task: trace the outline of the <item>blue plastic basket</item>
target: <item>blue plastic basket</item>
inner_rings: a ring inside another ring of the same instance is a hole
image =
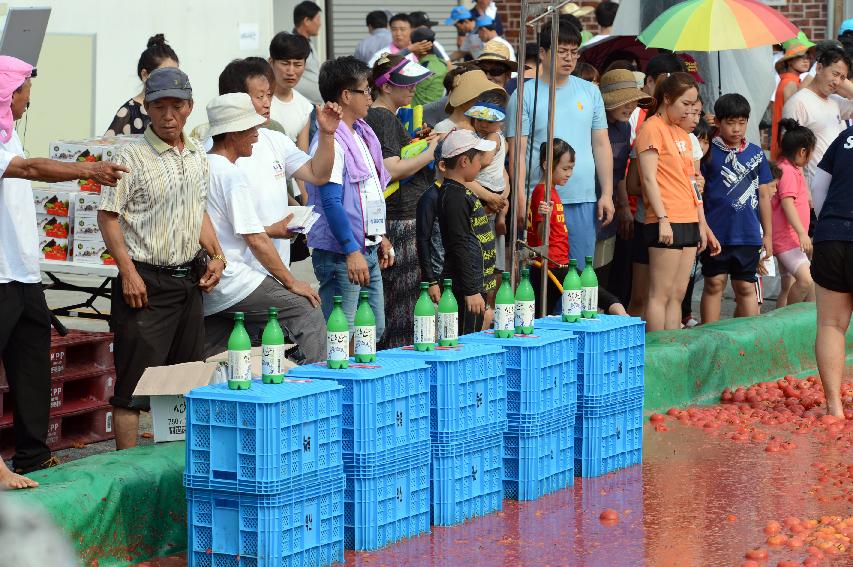
[[[237,566],[273,566],[310,567],[327,565],[344,560],[344,478],[341,474],[336,479],[273,495],[259,495],[200,489],[187,489],[186,494],[188,505],[188,561],[192,567]]]
[[[541,431],[546,428],[551,424],[562,419],[567,419],[574,423],[574,417],[577,411],[577,404],[571,404],[569,407],[554,409],[539,414],[527,415],[520,414],[510,415],[508,419],[508,426],[506,430],[509,433],[530,435]]]
[[[329,369],[324,363],[297,367],[288,372],[288,377],[328,380],[335,380],[343,387],[342,400],[343,453],[362,455],[392,450],[430,439],[429,428],[430,405],[429,396],[428,365],[417,361],[386,358],[370,364],[357,364],[351,361],[349,369]]]
[[[398,459],[389,470],[378,474],[364,474],[358,470],[346,474],[346,482],[344,514],[344,541],[346,549],[365,550],[376,550],[402,539],[430,532],[430,459],[428,454],[409,459]]]
[[[383,351],[378,354],[380,360],[391,357],[422,361],[430,366],[430,402],[431,410],[430,427],[433,441],[445,443],[461,440],[470,435],[482,435],[483,428],[505,427],[507,403],[505,352],[501,347],[483,344],[468,344],[445,349],[423,352],[403,348]]]
[[[257,494],[273,494],[303,483],[314,481],[340,474],[342,465],[341,387],[328,381],[288,382],[270,385],[254,380],[249,390],[229,390],[226,384],[211,385],[195,389],[185,395],[187,410],[185,483],[187,487],[250,492]]]
[[[506,350],[507,398],[507,414],[522,414],[526,415],[539,414],[554,409],[567,407],[576,402],[576,337],[570,332],[537,328],[533,335],[525,336],[517,336],[507,339],[498,338],[490,331],[471,334],[460,337],[462,343],[484,343],[500,346]]]
[[[574,481],[573,469],[574,465],[574,416],[556,420],[542,425],[537,431],[530,433],[504,433],[504,489],[507,498],[522,500],[534,500],[545,495],[573,485]]]
[[[644,386],[640,386],[628,390],[624,390],[611,395],[594,398],[587,398],[583,400],[583,403],[578,405],[577,414],[586,417],[596,417],[605,414],[612,413],[613,409],[627,407],[639,403],[642,407],[644,394]]]
[[[603,410],[594,416],[585,416],[580,408],[575,419],[575,473],[584,477],[599,476],[618,469],[640,463],[642,459],[642,447],[643,403],[642,398],[634,398],[615,405],[608,410]]]
[[[433,445],[432,464],[432,524],[445,526],[456,524],[477,516],[483,516],[502,509],[502,503],[504,496],[503,473],[503,433],[498,432],[485,436],[472,437],[464,441]]]

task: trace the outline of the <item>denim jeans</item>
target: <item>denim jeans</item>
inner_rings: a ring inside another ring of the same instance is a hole
[[[319,291],[324,317],[327,321],[333,307],[335,294],[342,296],[342,306],[352,332],[355,313],[358,305],[359,293],[362,289],[359,285],[351,283],[349,279],[345,255],[319,249],[314,249],[311,256],[315,275],[320,284]],[[369,303],[374,313],[376,321],[376,338],[378,343],[385,329],[385,312],[382,277],[378,259],[378,245],[368,247],[365,254],[370,274],[370,284],[363,289],[369,291]]]
[[[597,203],[564,204],[565,220],[569,236],[570,258],[577,260],[578,269],[582,270],[585,266],[585,256],[595,256]]]

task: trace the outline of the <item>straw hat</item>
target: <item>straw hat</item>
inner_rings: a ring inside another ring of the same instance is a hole
[[[475,61],[492,61],[501,63],[507,66],[510,72],[515,72],[518,68],[518,63],[510,59],[510,52],[505,43],[497,39],[492,39],[485,44],[479,57]]]
[[[573,15],[579,18],[587,15],[595,11],[595,8],[591,6],[580,6],[574,2],[570,2],[561,9],[561,13],[566,14]]]
[[[612,110],[628,103],[637,101],[639,107],[644,108],[649,106],[653,101],[652,97],[637,88],[636,78],[633,72],[629,70],[617,69],[608,72],[603,75],[600,80],[600,88],[606,110]]]
[[[482,70],[473,69],[455,77],[453,83],[445,109],[448,114],[452,113],[454,108],[465,104],[474,100],[482,94],[486,92],[497,90],[505,92],[503,88],[490,81]]]
[[[786,62],[799,57],[806,56],[809,48],[805,45],[797,43],[788,45],[782,57],[780,57],[775,64],[775,68],[780,73]]]
[[[257,113],[248,94],[244,93],[228,93],[216,97],[209,102],[206,108],[210,125],[207,135],[211,137],[221,134],[245,131],[265,123],[266,119]]]

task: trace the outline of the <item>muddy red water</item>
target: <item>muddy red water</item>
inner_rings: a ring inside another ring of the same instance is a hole
[[[821,404],[802,412],[782,410],[794,406],[770,390],[783,390],[784,385],[760,388],[753,403],[694,409],[692,419],[667,416],[663,422],[647,423],[644,438],[644,464],[598,478],[576,479],[575,487],[529,502],[505,501],[503,511],[453,527],[434,527],[432,533],[371,553],[346,552],[347,566],[489,566],[686,567],[725,566],[768,567],[802,565],[853,566],[853,463],[853,419],[840,424],[820,422]],[[141,564],[146,566],[173,567],[186,564],[184,558],[174,557]],[[808,392],[808,386],[792,383],[793,389]]]

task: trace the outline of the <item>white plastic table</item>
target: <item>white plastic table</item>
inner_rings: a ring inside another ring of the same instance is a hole
[[[54,314],[60,316],[74,316],[84,318],[107,320],[110,316],[98,310],[94,303],[99,297],[111,300],[111,282],[118,274],[118,268],[113,265],[75,263],[66,261],[57,261],[45,260],[40,262],[40,270],[52,281],[44,288],[60,291],[69,291],[86,293],[90,296],[83,302],[52,309]],[[97,287],[76,285],[63,280],[63,275],[75,275],[96,277],[104,280]],[[89,310],[80,311],[85,308]]]

